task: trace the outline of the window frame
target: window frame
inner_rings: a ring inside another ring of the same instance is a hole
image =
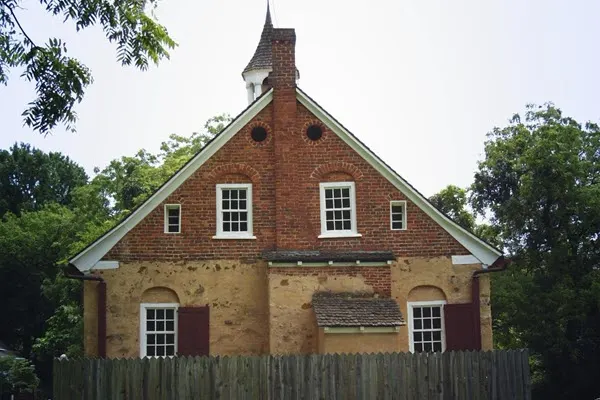
[[[319,184],[320,192],[320,209],[321,229],[321,233],[317,238],[328,238],[351,237],[361,237],[362,235],[358,233],[356,213],[357,210],[356,203],[355,182],[351,181],[347,181],[343,182],[322,182]],[[350,218],[351,226],[351,230],[338,230],[328,231],[327,228],[325,201],[325,191],[331,188],[350,188],[350,202],[351,214]]]
[[[440,311],[441,318],[441,341],[442,347],[441,352],[445,352],[446,348],[445,321],[445,317],[444,308],[447,303],[447,300],[434,300],[432,301],[421,301],[407,302],[408,327],[409,343],[409,350],[411,353],[415,352],[414,348],[413,327],[414,322],[413,315],[413,310],[415,307],[432,306],[441,306],[441,313]],[[424,330],[418,330],[422,332]]]
[[[164,207],[164,233],[169,234],[178,234],[182,232],[181,226],[182,216],[182,209],[181,204],[165,204]],[[176,209],[177,207],[179,210],[178,227],[178,231],[176,232],[170,232],[168,228],[169,228],[169,216],[168,211],[172,209]]]
[[[172,357],[177,356],[178,350],[178,337],[179,333],[178,328],[178,309],[180,305],[179,303],[140,303],[140,319],[139,317],[140,325],[140,358],[149,357],[149,358],[168,357]],[[163,309],[174,309],[174,354],[171,356],[147,356],[147,332],[146,328],[147,316],[146,312],[148,308]]]
[[[240,183],[236,184],[216,184],[216,233],[213,239],[257,239],[253,234],[253,212],[252,189],[252,183]],[[248,216],[247,223],[247,231],[243,232],[227,232],[223,231],[222,198],[222,193],[223,189],[242,189],[246,190],[246,200],[247,204],[246,211]]]
[[[407,204],[406,200],[394,200],[390,201],[390,229],[394,231],[400,231],[407,230]],[[393,214],[392,210],[394,205],[398,205],[396,204],[401,204],[403,208],[402,217],[402,228],[394,228],[393,225]]]

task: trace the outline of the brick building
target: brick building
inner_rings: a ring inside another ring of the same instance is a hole
[[[489,278],[485,273],[505,266],[501,252],[451,221],[296,85],[299,75],[295,62],[295,34],[293,29],[274,29],[267,9],[267,17],[256,53],[243,72],[250,105],[130,216],[70,260],[84,283],[85,351],[87,355],[114,357],[211,354],[215,355],[403,351],[441,351],[451,349],[491,349],[492,343]]]

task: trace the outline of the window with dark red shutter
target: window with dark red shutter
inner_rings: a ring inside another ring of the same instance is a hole
[[[209,355],[209,306],[201,307],[179,307],[178,312],[178,355],[185,356],[200,356]]]
[[[445,318],[446,344],[446,351],[473,350],[480,350],[479,340],[480,334],[480,325],[477,319],[474,305],[470,303],[462,304],[446,304],[444,308]]]

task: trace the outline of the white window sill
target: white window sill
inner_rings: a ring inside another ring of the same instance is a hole
[[[255,240],[256,238],[256,236],[243,235],[244,236],[230,236],[216,235],[212,237],[212,239],[221,240]]]
[[[318,236],[319,239],[336,238],[353,238],[362,237],[362,234],[350,232],[327,232],[329,233],[325,233]]]

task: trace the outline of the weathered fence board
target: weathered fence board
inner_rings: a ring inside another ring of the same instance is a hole
[[[102,400],[106,399],[125,400],[258,399],[269,400],[331,399],[358,400],[367,399],[400,400],[424,399],[435,400],[456,399],[483,400],[532,399],[527,350],[474,352],[367,354],[268,356],[182,357],[159,359],[138,359],[116,360],[102,359],[54,360],[54,400]]]

